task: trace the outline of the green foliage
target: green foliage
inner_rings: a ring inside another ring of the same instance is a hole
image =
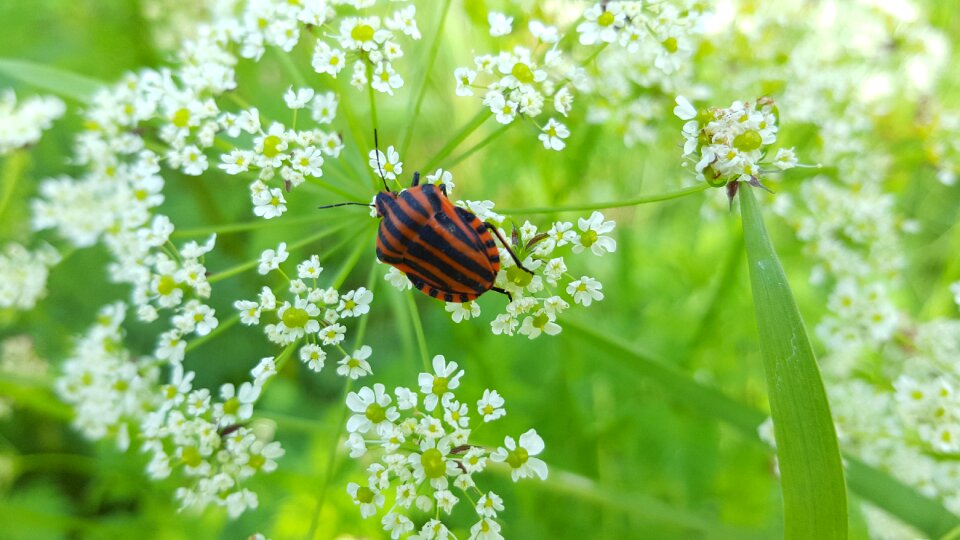
[[[771,412],[775,430],[777,453],[783,488],[785,523],[785,536],[792,539],[815,538],[847,538],[847,512],[846,489],[833,420],[815,357],[785,274],[768,236],[753,190],[745,185],[740,191],[745,243]]]

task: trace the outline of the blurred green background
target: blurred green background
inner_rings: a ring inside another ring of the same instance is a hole
[[[617,221],[618,253],[605,259],[574,257],[571,273],[592,275],[603,281],[606,300],[588,309],[574,310],[561,335],[531,340],[490,335],[487,323],[505,300],[493,294],[481,298],[481,319],[455,325],[439,303],[415,294],[432,354],[442,354],[466,368],[460,397],[473,404],[485,388],[495,388],[506,398],[508,415],[477,435],[493,446],[534,426],[545,441],[551,480],[544,483],[485,475],[482,484],[505,498],[504,533],[509,538],[774,538],[782,535],[780,490],[771,451],[754,435],[717,418],[740,418],[747,427],[767,405],[737,212],[701,219],[703,197],[725,198],[718,190],[675,201],[610,211],[605,215]],[[258,531],[274,538],[298,538],[305,534],[341,410],[342,383],[329,366],[319,377],[291,362],[258,404],[264,418],[273,421],[287,453],[275,474],[256,477],[252,487],[260,496],[260,508],[232,521],[215,510],[201,516],[177,512],[171,496],[176,481],[146,481],[143,456],[88,442],[67,426],[68,410],[51,399],[50,390],[3,381],[0,392],[18,400],[13,414],[0,420],[0,538],[241,538]],[[531,151],[532,128],[514,128],[454,169],[457,198],[494,200],[502,207],[528,207],[608,200],[674,189],[685,172],[677,166],[680,122],[670,118],[657,144],[624,149],[620,134],[595,126],[577,125],[564,153]],[[172,52],[157,48],[140,2],[117,0],[0,2],[0,57],[21,58],[113,82],[126,71],[170,61]],[[128,293],[104,280],[105,252],[97,248],[77,251],[52,271],[46,298],[30,313],[0,312],[1,337],[29,334],[53,376],[73,337],[86,328],[101,305]],[[908,248],[916,252],[902,296],[905,311],[917,312],[930,294],[944,294],[933,286],[954,254],[941,249],[921,250],[955,225],[960,194],[930,181],[931,171],[901,167],[892,182],[904,215],[923,220],[922,232],[910,238]],[[467,64],[471,50],[493,46],[485,31],[457,12],[446,29],[452,45],[442,49],[410,154],[403,156],[406,176],[428,160],[475,111],[475,101],[455,100],[449,87],[454,66]],[[384,283],[371,246],[344,287],[367,285],[372,270],[376,289],[366,342],[372,346],[375,382],[414,387],[420,366],[404,295]],[[70,113],[27,155],[0,159],[1,175],[23,175],[0,227],[0,241],[16,240],[28,234],[28,201],[41,178],[79,171],[68,163],[72,133],[80,124],[74,102]],[[166,173],[168,200],[161,208],[181,228],[249,220],[246,185],[213,172],[215,179],[198,188],[194,179]],[[277,354],[260,333],[239,326],[187,356],[186,367],[196,370],[198,387],[241,382],[260,357]],[[364,476],[357,462],[342,458],[320,523],[324,538],[381,537],[378,520],[363,521],[342,487]],[[775,217],[767,223],[808,324],[820,319],[827,292],[808,283],[811,264],[787,226]],[[226,269],[281,241],[294,242],[310,230],[282,227],[222,237],[209,267]],[[291,82],[270,55],[259,67],[240,66],[243,95],[269,115],[282,111],[281,93]],[[381,145],[398,139],[404,128],[411,89],[408,83],[393,100],[380,99]],[[261,277],[247,274],[215,286],[212,303],[225,318],[235,298],[253,298]],[[291,216],[309,215],[316,205],[334,201],[327,194],[303,190],[288,198]],[[697,384],[718,389],[748,409],[706,411]],[[934,23],[958,36],[960,26],[945,2],[935,7]],[[130,324],[127,346],[147,350],[154,339],[149,329]],[[787,174],[776,190],[793,193],[806,173]],[[905,148],[897,158],[907,164],[922,161],[922,148]],[[14,87],[22,97],[34,91],[0,73],[0,88]],[[295,253],[290,260],[338,244],[336,237]],[[852,535],[867,535],[852,498]],[[350,208],[333,211],[321,226],[363,211]],[[414,62],[427,54],[425,40],[410,50]],[[451,521],[470,524],[469,512],[462,507]],[[549,227],[551,216],[530,216],[543,230]],[[348,91],[362,116],[366,99]],[[806,143],[782,126],[790,145]],[[335,255],[323,265],[333,273],[340,263]],[[421,19],[422,31],[433,23],[430,16]],[[568,221],[589,213],[562,214]]]

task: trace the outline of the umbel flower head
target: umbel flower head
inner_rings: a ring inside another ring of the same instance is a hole
[[[793,149],[779,149],[773,159],[769,159],[769,146],[775,143],[778,128],[775,103],[771,98],[763,97],[754,102],[735,101],[727,108],[711,108],[697,111],[684,96],[677,96],[674,114],[686,122],[683,127],[684,142],[683,157],[694,164],[694,169],[698,177],[714,187],[721,187],[733,183],[743,182],[762,187],[761,179],[765,173],[774,170],[781,171],[796,167],[797,160]],[[765,171],[763,165],[771,167]]]
[[[352,458],[376,458],[367,468],[368,475],[365,482],[350,482],[346,489],[365,519],[382,512],[388,500],[393,502],[380,521],[385,531],[394,539],[414,531],[414,520],[421,514],[435,516],[420,528],[417,538],[450,538],[452,533],[440,518],[451,514],[455,506],[465,499],[473,504],[477,520],[470,529],[470,538],[502,539],[496,518],[504,509],[502,498],[492,491],[483,491],[475,484],[474,477],[484,472],[490,463],[503,463],[508,468],[514,481],[529,477],[548,478],[547,465],[538,457],[544,449],[543,441],[533,428],[516,439],[507,436],[502,447],[492,449],[470,442],[473,431],[505,415],[504,400],[495,390],[486,390],[476,404],[477,419],[470,419],[471,407],[458,399],[456,391],[465,372],[454,362],[448,362],[439,354],[432,361],[433,372],[418,375],[419,391],[399,386],[389,393],[381,383],[348,394],[347,405],[352,414],[346,423],[350,435],[346,444]]]

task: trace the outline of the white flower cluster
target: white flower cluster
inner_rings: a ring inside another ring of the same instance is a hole
[[[781,171],[795,167],[798,163],[793,149],[779,149],[771,162],[766,162],[768,147],[775,142],[778,129],[775,104],[771,98],[765,97],[753,102],[734,101],[728,109],[714,108],[698,111],[683,96],[677,96],[674,114],[686,122],[683,127],[684,142],[683,157],[693,163],[698,178],[716,187],[723,186],[731,182],[747,182],[753,185],[760,185],[760,179],[765,173],[761,165],[769,165]]]
[[[358,89],[364,89],[369,86],[380,92],[392,95],[394,90],[401,88],[404,83],[402,76],[394,69],[393,62],[403,56],[404,52],[397,40],[399,34],[418,41],[421,37],[416,20],[416,6],[410,5],[394,10],[388,17],[364,14],[366,10],[375,3],[360,0],[349,2],[342,0],[333,4],[351,5],[361,16],[349,16],[341,18],[338,34],[324,36],[330,40],[318,39],[313,53],[312,66],[317,73],[325,73],[335,77],[346,67],[348,56],[360,57],[353,63],[351,84]]]
[[[373,373],[367,359],[371,353],[370,346],[364,346],[350,354],[341,345],[347,329],[340,321],[346,318],[354,318],[368,313],[373,296],[372,292],[363,287],[341,294],[335,287],[319,288],[318,279],[323,270],[316,254],[297,265],[297,278],[289,281],[288,289],[291,299],[280,302],[270,287],[264,286],[257,300],[237,300],[233,306],[240,311],[240,323],[250,326],[261,324],[261,317],[267,314],[277,321],[264,325],[264,332],[271,342],[284,346],[305,341],[299,352],[300,359],[314,372],[320,372],[325,364],[327,353],[322,346],[336,347],[345,356],[338,364],[337,373],[353,379]],[[281,243],[277,250],[269,249],[262,252],[259,271],[262,275],[276,270],[285,276],[279,265],[289,257],[285,243]]]
[[[697,6],[690,2],[609,1],[596,3],[586,9],[583,14],[584,21],[576,27],[582,45],[617,44],[630,54],[666,74],[675,72],[692,56],[694,49],[694,35],[701,32],[702,13]]]
[[[954,186],[957,182],[957,178],[960,173],[960,139],[956,135],[960,130],[960,111],[945,111],[937,115],[936,122],[931,128],[931,132],[927,138],[926,150],[929,158],[937,169],[937,179],[946,186]]]
[[[152,456],[146,470],[152,479],[167,478],[176,468],[187,484],[177,488],[175,496],[184,508],[201,510],[211,505],[224,506],[229,516],[234,517],[258,506],[258,496],[242,486],[243,482],[258,473],[270,473],[277,468],[276,460],[285,454],[279,442],[270,440],[273,431],[266,433],[248,425],[253,415],[253,408],[265,384],[277,371],[274,357],[263,358],[251,372],[253,380],[241,384],[238,389],[231,383],[221,385],[218,400],[205,388],[193,389],[194,372],[184,372],[182,365],[174,363],[170,383],[162,387],[163,399],[159,409],[147,414],[141,424],[142,451]]]
[[[574,96],[571,85],[582,76],[582,69],[571,65],[557,45],[561,37],[556,28],[533,19],[529,24],[529,29],[539,44],[548,46],[544,51],[518,46],[509,51],[501,51],[496,55],[486,54],[473,57],[475,69],[461,66],[454,71],[457,96],[473,96],[475,89],[483,89],[483,103],[501,124],[510,124],[519,117],[530,119],[540,128],[539,139],[546,149],[561,151],[566,145],[565,140],[571,134],[566,125],[551,116],[542,126],[536,119],[550,106],[556,114],[566,117],[572,109]],[[478,78],[488,80],[478,83]]]
[[[47,244],[42,244],[34,252],[17,243],[11,243],[6,245],[0,255],[0,308],[14,308],[20,310],[32,309],[40,298],[45,295],[49,268],[57,264],[61,259],[60,254],[51,246]]]
[[[49,364],[36,353],[33,339],[27,335],[14,335],[3,339],[0,343],[0,376],[7,375],[37,379],[45,376],[49,369]],[[0,397],[0,421],[9,418],[16,400],[11,397]]]
[[[239,175],[251,172],[256,173],[256,179],[249,185],[254,215],[268,219],[280,217],[287,209],[284,194],[308,180],[323,177],[324,156],[335,158],[339,157],[343,144],[338,134],[318,129],[295,130],[287,128],[279,122],[272,122],[265,131],[261,126],[260,113],[255,107],[236,114],[224,112],[219,118],[227,136],[235,138],[245,133],[253,136],[251,149],[236,148],[221,156],[221,163],[217,166],[229,175]],[[289,107],[296,112],[310,104],[313,118],[317,123],[331,123],[335,117],[338,99],[334,93],[315,94],[312,89],[300,89],[295,92],[291,87],[286,100]],[[278,187],[269,185],[279,175],[281,183]]]
[[[381,383],[348,394],[347,405],[352,413],[346,426],[350,434],[346,444],[352,458],[359,459],[372,454],[375,447],[382,451],[377,460],[368,466],[366,483],[348,483],[347,491],[365,519],[383,510],[389,496],[391,505],[381,519],[382,528],[395,539],[415,531],[414,521],[407,515],[417,511],[435,516],[422,525],[415,538],[430,539],[454,538],[451,531],[440,519],[441,509],[448,517],[464,497],[472,503],[478,520],[471,528],[469,538],[490,540],[502,538],[497,517],[504,509],[502,497],[491,491],[483,491],[475,485],[474,476],[484,471],[489,462],[506,464],[514,481],[529,477],[548,478],[547,465],[537,457],[545,448],[542,438],[532,429],[521,435],[518,441],[507,435],[501,448],[491,449],[469,442],[474,430],[505,415],[504,400],[495,390],[486,390],[476,404],[477,419],[471,423],[471,407],[457,399],[455,392],[464,373],[455,362],[448,362],[438,354],[432,361],[433,373],[419,373],[419,391],[399,386],[390,394]]]
[[[79,338],[72,357],[65,360],[62,376],[56,381],[56,390],[63,400],[75,408],[74,426],[90,439],[115,438],[120,449],[127,449],[132,440],[141,441],[140,449],[152,456],[146,471],[153,478],[166,478],[176,470],[190,485],[177,488],[176,497],[184,507],[202,508],[214,504],[225,507],[232,517],[257,506],[257,496],[240,485],[257,472],[272,472],[276,467],[275,459],[284,454],[279,444],[258,436],[245,424],[251,419],[253,406],[263,386],[276,371],[273,358],[264,358],[252,372],[253,380],[235,389],[231,383],[220,387],[220,400],[214,400],[208,390],[192,388],[193,372],[185,372],[182,363],[160,344],[157,355],[135,357],[123,346],[124,334],[121,326],[126,315],[126,306],[119,302],[102,309],[95,325]],[[160,385],[161,369],[164,365],[171,368],[170,384]]]
[[[99,312],[96,323],[82,336],[77,339],[71,356],[64,361],[61,375],[56,382],[56,389],[61,398],[75,409],[72,424],[88,438],[96,440],[108,437],[115,438],[120,449],[127,449],[131,439],[130,428],[138,426],[145,415],[161,406],[163,398],[159,385],[161,360],[151,357],[134,358],[123,345],[124,333],[121,325],[126,317],[127,307],[121,303],[106,305]]]
[[[61,117],[66,111],[65,104],[58,98],[47,96],[40,96],[28,98],[18,105],[15,93],[11,90],[3,90],[0,94],[0,157],[16,149],[36,143],[41,137],[43,131],[50,128],[55,120]]]
[[[960,355],[960,320],[938,320],[919,325],[914,342],[916,350],[905,360],[902,373],[894,382],[896,411],[909,437],[916,440],[921,447],[934,454],[949,457],[960,457],[960,381],[960,371],[955,364]]]
[[[662,1],[658,2],[608,2],[606,11],[596,5],[586,9],[585,20],[579,27],[581,38],[596,44],[611,44],[588,70],[588,76],[583,77],[580,89],[586,108],[586,121],[591,124],[603,125],[617,133],[622,133],[625,146],[655,143],[658,124],[672,104],[668,96],[695,88],[692,54],[697,51],[703,38],[704,22],[709,17],[703,11],[704,3]]]

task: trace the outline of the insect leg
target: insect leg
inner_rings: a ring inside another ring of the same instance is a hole
[[[509,292],[504,289],[497,287],[493,287],[489,290],[503,294],[507,296],[509,301],[512,302],[512,296]]]
[[[413,174],[413,178],[412,182],[411,187],[415,187],[419,185],[420,179],[420,175],[419,171],[415,171]]]
[[[501,243],[511,256],[520,269],[532,275],[534,274],[534,272],[525,267],[518,258],[513,250],[500,233],[498,227],[489,222],[484,222],[484,225],[494,233]]]

